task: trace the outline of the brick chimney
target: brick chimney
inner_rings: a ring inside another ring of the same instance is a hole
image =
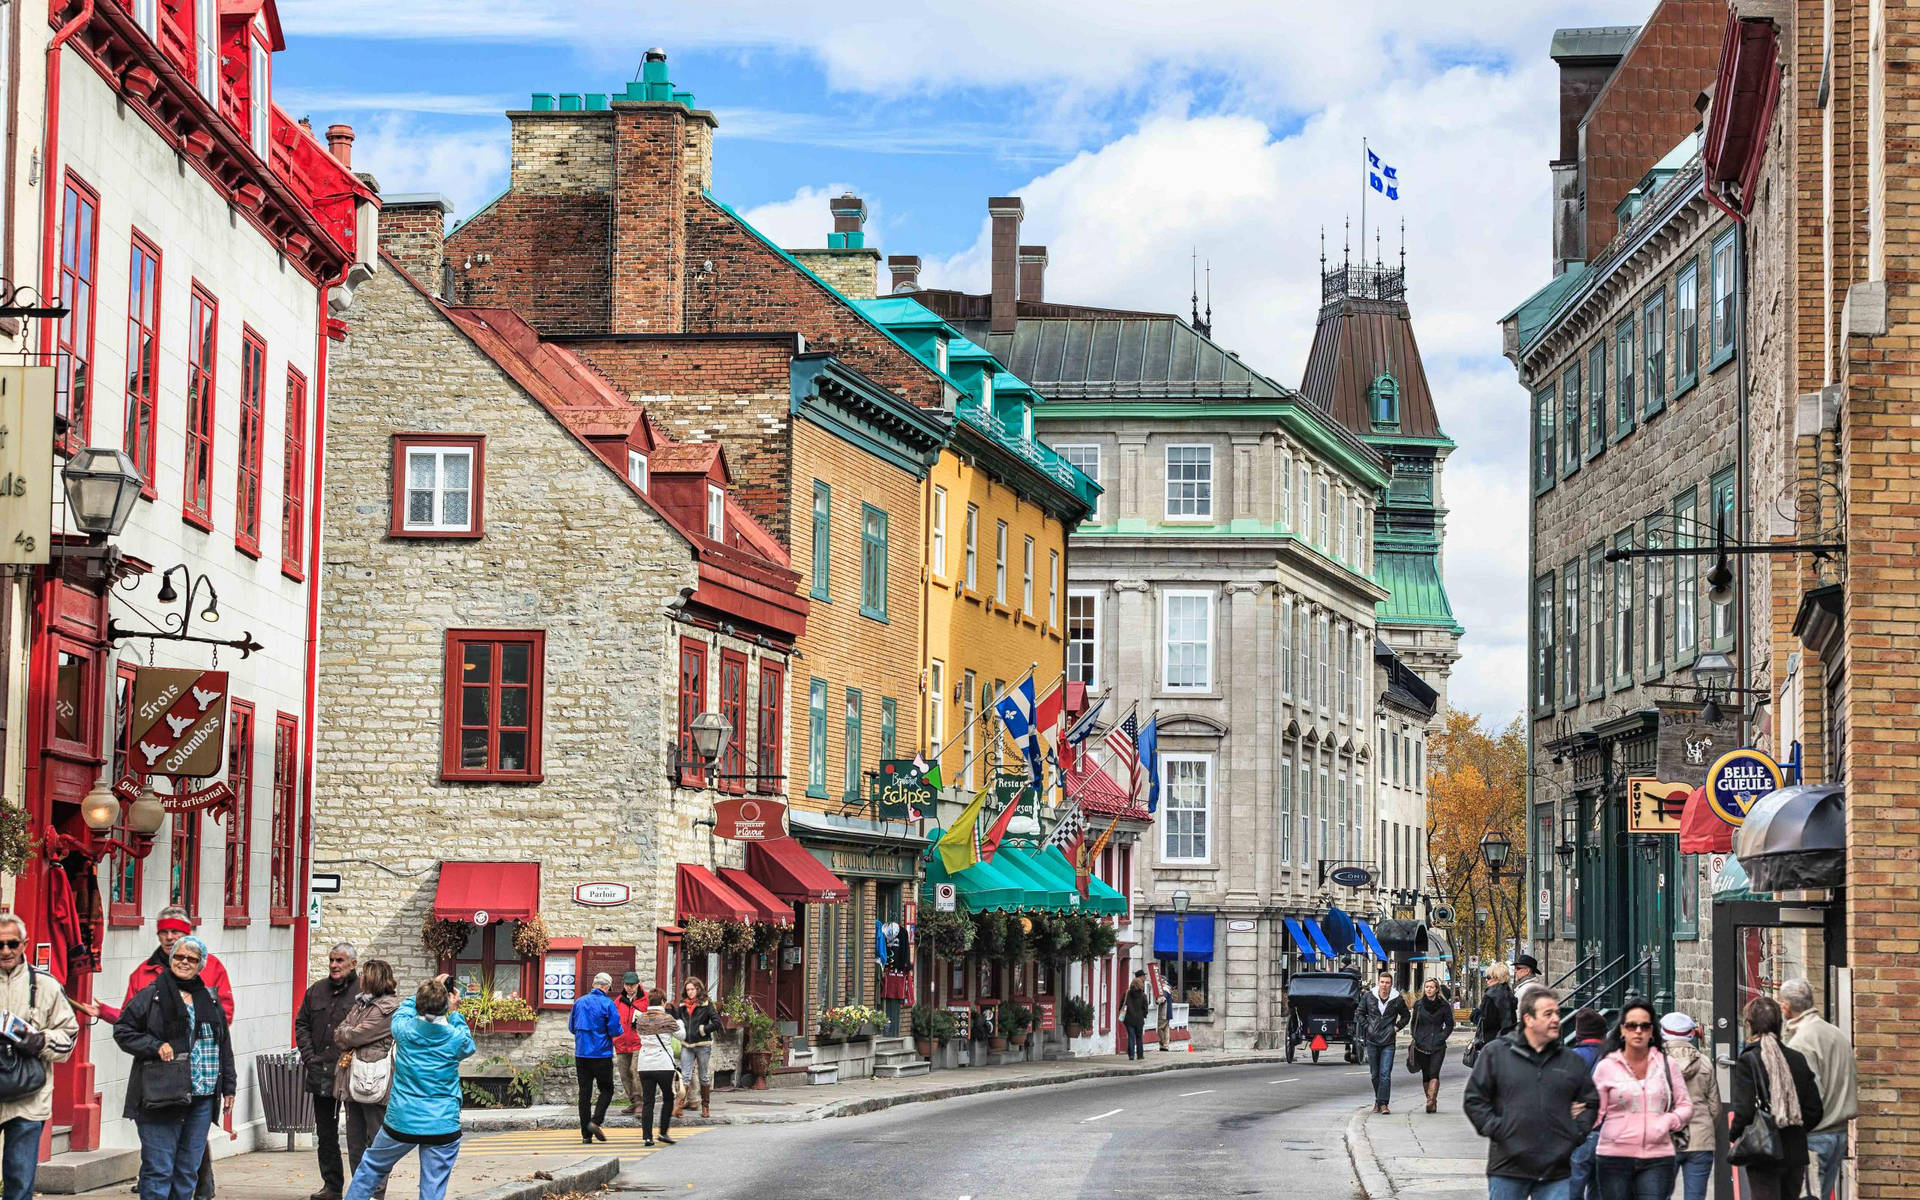
[[[434,295],[447,299],[447,274],[445,268],[445,223],[452,206],[444,196],[437,194],[398,194],[382,197],[380,221],[380,247],[398,266]]]
[[[921,258],[916,255],[889,255],[886,260],[891,276],[890,292],[894,294],[905,294],[918,291],[920,286],[918,281],[922,265]]]
[[[878,249],[865,245],[864,233],[867,210],[863,200],[850,191],[828,201],[833,223],[825,248],[789,249],[789,253],[805,267],[849,299],[870,299],[876,296],[881,255]]]
[[[1042,301],[1044,293],[1043,280],[1048,258],[1047,247],[1034,245],[1023,245],[1018,247],[1018,299],[1035,302]]]
[[[690,204],[710,184],[714,116],[692,107],[692,93],[674,89],[667,75],[666,52],[657,48],[646,51],[640,79],[610,101],[613,115],[612,228],[610,331],[617,333],[666,333],[684,330],[684,295],[688,266],[686,259],[686,222]]]
[[[991,225],[991,287],[990,332],[1011,332],[1016,328],[1019,287],[1017,254],[1019,235],[1025,206],[1019,197],[992,197],[988,202]]]
[[[326,137],[329,151],[343,168],[351,169],[351,148],[356,136],[351,126],[344,124],[335,124],[328,127]]]
[[[863,200],[848,191],[830,201],[829,206],[833,219],[833,231],[828,243],[830,248],[856,248],[864,246],[864,226],[867,216],[867,210]]]

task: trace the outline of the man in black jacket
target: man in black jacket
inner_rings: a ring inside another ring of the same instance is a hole
[[[1398,1032],[1410,1022],[1410,1013],[1403,998],[1395,989],[1391,972],[1382,972],[1378,977],[1376,990],[1363,995],[1358,1002],[1355,1015],[1356,1039],[1366,1048],[1375,1097],[1374,1113],[1389,1113],[1392,1073]]]
[[[334,1081],[340,1053],[334,1048],[334,1032],[358,994],[357,949],[343,942],[331,948],[328,959],[328,975],[309,986],[294,1020],[297,1047],[305,1070],[307,1089],[314,1101],[316,1150],[323,1183],[308,1200],[340,1200],[346,1180],[338,1137],[340,1100],[334,1096]]]
[[[1584,1059],[1560,1046],[1558,996],[1551,988],[1531,988],[1521,1009],[1519,1029],[1486,1045],[1466,1085],[1463,1109],[1477,1131],[1488,1140],[1489,1200],[1567,1200],[1572,1156],[1593,1126],[1598,1114],[1598,1095]]]

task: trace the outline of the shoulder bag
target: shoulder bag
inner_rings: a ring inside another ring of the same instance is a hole
[[[1770,1098],[1767,1090],[1764,1064],[1755,1064],[1756,1102],[1754,1116],[1740,1136],[1729,1149],[1728,1161],[1735,1166],[1777,1166],[1785,1161],[1785,1150],[1778,1126],[1770,1111]]]
[[[376,1059],[364,1060],[351,1050],[352,1059],[349,1070],[348,1099],[363,1104],[380,1104],[386,1102],[391,1086],[395,1047],[389,1046],[387,1053]]]
[[[149,1110],[173,1108],[189,1104],[193,1098],[189,1051],[177,1052],[171,1061],[156,1059],[145,1062],[141,1079],[141,1096],[143,1108]]]
[[[1483,1042],[1477,1036],[1470,1044],[1462,1055],[1462,1066],[1470,1070],[1474,1067],[1482,1050]]]
[[[0,1102],[15,1101],[38,1093],[45,1084],[47,1077],[46,1063],[38,1056],[25,1054],[11,1039],[0,1038]],[[29,977],[28,1013],[33,1013],[37,998],[37,973],[30,962],[26,967]]]

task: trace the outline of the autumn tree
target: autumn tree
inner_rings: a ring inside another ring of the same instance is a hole
[[[1428,759],[1428,858],[1432,886],[1454,910],[1453,938],[1458,959],[1478,954],[1484,962],[1500,953],[1495,936],[1509,941],[1524,929],[1527,868],[1526,745],[1522,721],[1517,717],[1502,729],[1490,733],[1477,715],[1450,709],[1443,729],[1431,736]],[[1505,834],[1512,847],[1496,889],[1479,845],[1483,837],[1494,831]]]

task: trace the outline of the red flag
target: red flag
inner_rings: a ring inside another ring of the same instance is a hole
[[[1064,686],[1057,683],[1052,690],[1036,702],[1033,714],[1033,725],[1036,730],[1046,731],[1054,741],[1058,741],[1059,729],[1064,713]]]
[[[995,820],[993,824],[981,838],[979,849],[980,861],[990,862],[1004,837],[1013,817],[1020,805],[1019,793],[1015,797]]]

